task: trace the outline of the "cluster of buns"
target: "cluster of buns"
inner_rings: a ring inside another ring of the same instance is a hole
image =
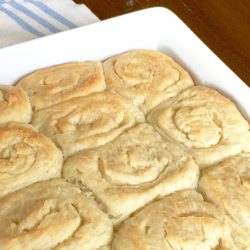
[[[161,52],[148,50],[135,50],[111,58],[103,62],[85,62],[69,63],[39,70],[21,79],[15,87],[7,86],[0,86],[0,249],[7,250],[158,250],[250,250],[250,136],[249,125],[232,101],[213,89],[195,84],[187,72],[169,57]]]

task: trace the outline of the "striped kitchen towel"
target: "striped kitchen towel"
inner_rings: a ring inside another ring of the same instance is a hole
[[[99,21],[99,19],[83,4],[79,5],[70,0],[0,0],[0,48],[5,47],[10,45],[55,33],[74,28]]]

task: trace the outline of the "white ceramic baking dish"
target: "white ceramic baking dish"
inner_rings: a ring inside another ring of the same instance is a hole
[[[13,84],[22,76],[39,68],[55,64],[73,61],[88,60],[102,60],[113,55],[132,49],[146,48],[151,49],[156,49],[167,53],[188,70],[196,81],[215,88],[221,91],[235,101],[246,116],[250,118],[250,90],[248,86],[221,61],[190,29],[172,12],[164,8],[157,7],[136,12],[107,20],[94,24],[82,27],[9,47],[0,50],[0,82],[6,84]]]

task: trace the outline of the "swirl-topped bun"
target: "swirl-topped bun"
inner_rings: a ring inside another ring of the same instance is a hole
[[[51,140],[43,135],[37,132],[29,125],[23,125],[15,123],[0,126],[0,197],[6,194],[36,182],[56,177],[60,177],[61,173],[62,163],[63,160],[61,151],[57,148]]]
[[[224,249],[221,245],[221,241],[223,234],[223,225],[219,211],[212,204],[205,202],[200,194],[193,190],[186,190],[177,192],[158,201],[151,203],[125,222],[123,224],[119,229],[114,238],[112,245],[112,249],[119,250],[171,250],[175,249],[190,250],[201,250]]]
[[[11,250],[23,249],[28,250],[34,249],[38,250],[42,249],[53,250],[77,249],[92,250],[109,243],[112,236],[112,223],[108,218],[98,207],[93,201],[85,197],[81,190],[68,183],[59,179],[47,181],[34,184],[23,189],[19,190],[0,199],[0,249]]]
[[[75,62],[55,66],[38,70],[31,74],[21,79],[17,84],[19,86],[23,88],[28,94],[30,98],[32,106],[34,110],[38,110],[70,99],[74,97],[85,96],[94,92],[101,91],[105,89],[105,83],[103,74],[103,70],[101,62]]]
[[[68,101],[40,111],[36,112],[33,118],[33,124],[43,133],[52,138],[55,142],[62,150],[65,157],[73,154],[81,150],[96,147],[104,144],[112,140],[121,133],[135,125],[137,123],[144,121],[144,115],[133,104],[119,96],[110,92],[100,92],[84,97],[75,98]]]
[[[65,163],[63,169],[63,176],[70,181],[86,186],[103,205],[105,210],[110,214],[116,224],[123,220],[136,210],[154,199],[184,188],[191,188],[196,186],[199,172],[197,165],[193,162],[192,158],[187,155],[177,146],[171,143],[163,142],[159,134],[157,134],[149,124],[140,124],[121,135],[111,142],[94,150],[83,151],[69,158]]]
[[[170,139],[183,145],[187,148],[189,152],[194,158],[200,167],[204,167],[216,163],[225,158],[236,154],[242,152],[245,148],[250,146],[250,139],[249,124],[242,116],[234,104],[228,99],[216,91],[212,89],[202,86],[195,86],[184,91],[177,96],[169,100],[162,103],[151,112],[148,117],[148,121],[155,126],[158,132]]]
[[[113,57],[104,62],[104,73],[108,88],[133,101],[137,105],[138,105],[145,114],[162,101],[176,95],[179,92],[195,84],[194,83],[188,73],[168,56],[160,52],[151,50],[134,50],[118,56]]]
[[[27,95],[21,88],[10,86],[0,85],[0,123],[15,122],[25,123],[29,123],[31,119],[32,113],[31,105],[29,101],[29,99]]]
[[[214,166],[208,168],[203,171],[199,184],[200,191],[204,194],[206,199],[212,202],[223,210],[227,221],[231,228],[231,234],[235,244],[239,247],[236,249],[249,249],[250,243],[250,154],[242,154],[227,159]]]

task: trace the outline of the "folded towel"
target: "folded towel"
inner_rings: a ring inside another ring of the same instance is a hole
[[[17,43],[25,41],[70,29],[99,21],[99,20],[85,5],[76,4],[70,0],[0,0],[0,48],[8,46]]]

